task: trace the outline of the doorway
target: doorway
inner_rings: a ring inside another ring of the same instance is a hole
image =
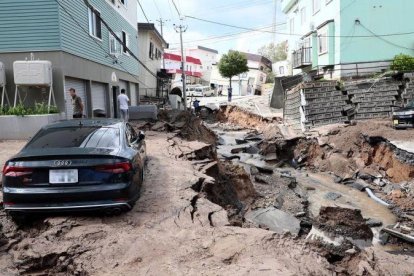
[[[118,104],[117,99],[119,92],[119,87],[117,86],[112,86],[113,105],[113,112],[114,118],[119,118],[118,115]]]

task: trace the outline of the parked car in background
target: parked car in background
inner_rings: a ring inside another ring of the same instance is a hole
[[[414,126],[414,100],[411,100],[405,107],[397,109],[393,112],[393,124],[394,128],[399,129],[413,128]]]
[[[145,136],[143,132],[136,133],[130,125],[119,120],[108,119],[96,120],[85,120],[81,119],[55,123],[44,127],[33,137],[19,153],[6,162],[3,171],[3,193],[4,209],[10,214],[15,216],[29,212],[44,212],[86,210],[103,210],[109,214],[115,214],[131,209],[139,197],[144,178],[146,151]]]
[[[208,97],[209,96],[215,96],[215,91],[210,88],[212,87],[207,86],[203,86],[201,87],[196,87],[195,89],[194,96]]]

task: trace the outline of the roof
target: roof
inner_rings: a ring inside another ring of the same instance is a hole
[[[64,120],[49,124],[43,127],[45,129],[57,128],[72,127],[80,126],[80,123],[82,126],[89,127],[102,127],[115,126],[115,125],[123,123],[124,122],[120,119],[77,119],[73,120]]]
[[[264,64],[270,68],[272,68],[272,62],[267,58],[263,56],[256,54],[241,52],[240,53],[246,56],[247,60],[253,61],[260,62]]]
[[[156,28],[154,24],[152,23],[138,23],[138,33],[141,30],[152,31],[162,42],[162,43],[166,44],[166,48],[169,48],[169,45],[163,37]]]
[[[202,46],[197,46],[198,49],[210,52],[217,54],[218,54],[218,51],[213,49]]]
[[[179,55],[174,54],[170,53],[164,53],[164,58],[167,59],[177,61],[181,61],[181,56]],[[190,56],[186,56],[186,62],[195,64],[200,65],[202,65],[201,60]]]

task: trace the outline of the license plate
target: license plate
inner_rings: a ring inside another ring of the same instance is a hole
[[[394,125],[398,125],[399,124],[399,120],[394,120]]]
[[[58,184],[73,183],[77,183],[78,181],[78,170],[76,169],[67,169],[65,170],[50,170],[49,173],[49,182],[52,184]]]

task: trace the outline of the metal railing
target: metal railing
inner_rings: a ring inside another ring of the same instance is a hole
[[[293,52],[292,63],[293,68],[298,69],[296,68],[301,68],[312,64],[312,47],[303,47]]]

